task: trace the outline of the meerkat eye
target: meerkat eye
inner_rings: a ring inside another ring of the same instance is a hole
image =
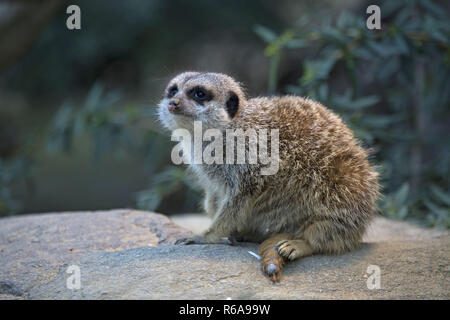
[[[176,85],[172,86],[171,88],[169,88],[167,96],[168,98],[172,98],[178,91],[178,89]]]
[[[194,94],[195,98],[200,99],[198,100],[203,100],[206,96],[206,94],[201,90],[196,90]]]
[[[201,87],[195,87],[189,91],[189,96],[193,99],[198,102],[209,101],[212,99],[212,94],[207,90]]]

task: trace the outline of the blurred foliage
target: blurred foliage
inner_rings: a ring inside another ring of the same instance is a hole
[[[104,93],[103,86],[97,83],[93,87],[90,91],[84,103],[80,109],[75,111],[73,104],[67,102],[59,109],[52,122],[49,135],[48,146],[49,151],[63,150],[67,152],[71,150],[74,137],[89,131],[92,141],[93,152],[96,160],[106,152],[110,151],[121,145],[132,150],[136,146],[134,134],[129,128],[137,121],[138,117],[143,116],[138,108],[132,105],[120,106],[120,110],[117,110],[117,103],[121,96],[117,93]]]
[[[200,188],[186,170],[178,167],[169,167],[169,168],[156,175],[150,188],[146,190],[139,192],[137,198],[137,207],[150,210],[156,210],[160,205],[164,198],[170,198],[175,193],[181,192],[185,195],[183,208],[189,207],[193,200],[199,198]]]
[[[54,97],[64,97],[74,91],[88,88],[96,81],[100,79],[112,86],[126,88],[127,94],[132,95],[148,83],[150,74],[155,70],[170,72],[180,64],[187,64],[179,58],[192,60],[196,57],[189,56],[183,51],[189,43],[198,46],[211,40],[203,36],[215,30],[226,30],[237,32],[260,20],[277,20],[270,8],[272,4],[270,0],[260,0],[258,6],[251,2],[235,0],[229,1],[226,6],[219,2],[207,0],[199,0],[194,2],[155,0],[151,1],[133,0],[124,1],[116,0],[74,0],[70,4],[78,4],[82,10],[82,28],[78,33],[64,28],[67,15],[63,9],[42,34],[34,46],[21,61],[8,70],[8,90],[20,90],[40,97],[50,95]]]
[[[268,44],[265,53],[270,59],[272,66],[269,82],[269,92],[275,92],[277,84],[277,71],[282,51],[294,48],[308,48],[308,58],[303,61],[302,74],[297,83],[287,86],[284,91],[320,101],[340,114],[364,145],[373,147],[374,160],[380,167],[384,196],[379,206],[386,216],[401,219],[415,219],[433,226],[450,227],[449,201],[450,197],[450,144],[448,139],[442,139],[448,132],[450,117],[449,99],[450,95],[450,24],[448,14],[431,0],[412,1],[385,1],[381,6],[382,30],[369,30],[363,17],[344,11],[334,22],[323,18],[328,16],[322,13],[318,16],[304,15],[296,25],[278,35],[267,27],[257,26],[254,31]]]
[[[120,64],[116,64],[115,68],[122,69],[128,60],[138,60],[143,63],[142,58],[133,56],[134,50],[130,50],[153,26],[157,12],[157,7],[162,5],[161,1],[142,1],[138,0],[120,1],[115,1],[113,5],[107,0],[90,1],[84,0],[72,1],[82,8],[82,24],[88,27],[76,33],[60,26],[64,24],[67,16],[64,9],[58,17],[54,19],[22,62],[12,67],[8,72],[12,75],[9,80],[8,86],[13,90],[17,88],[30,93],[41,96],[51,93],[53,95],[67,95],[69,89],[75,89],[87,82],[91,84],[100,76],[102,69],[107,63],[121,57],[129,58]],[[131,70],[121,76],[130,77],[128,86],[133,85],[134,76],[127,73],[135,71],[135,65],[126,65]],[[69,37],[70,41],[63,41]],[[132,15],[131,19],[126,15]],[[35,83],[38,77],[39,82]]]
[[[269,60],[268,93],[290,93],[316,99],[338,113],[353,130],[363,145],[372,149],[372,161],[380,169],[384,196],[378,204],[384,215],[398,219],[412,219],[430,226],[450,227],[450,142],[447,138],[450,119],[450,78],[450,49],[449,40],[450,26],[448,13],[431,0],[398,1],[386,1],[381,4],[382,30],[367,30],[365,12],[352,13],[344,10],[338,17],[333,17],[326,6],[311,5],[311,10],[303,14],[297,22],[285,29],[276,24],[254,25],[253,31],[266,45],[264,53]],[[135,194],[138,208],[163,211],[164,203],[179,202],[184,212],[197,211],[201,192],[182,167],[167,166],[170,161],[170,147],[167,135],[159,133],[153,106],[131,103],[115,89],[106,90],[100,83],[95,83],[82,103],[66,101],[54,117],[49,129],[47,147],[50,152],[61,151],[74,152],[75,138],[87,135],[91,143],[94,159],[99,162],[104,157],[127,154],[148,159],[144,174],[149,178],[148,189]],[[125,52],[142,52],[130,50],[131,42],[150,49],[155,41],[168,41],[158,38],[158,33],[148,32],[159,20],[156,8],[151,20],[146,14],[139,15],[135,20],[122,23],[122,12],[129,4],[106,6],[109,14],[103,14],[104,4],[89,12],[95,32],[79,34],[68,47],[52,50],[39,66],[33,64],[32,72],[45,74],[41,87],[35,85],[30,78],[29,87],[39,92],[54,87],[55,80],[61,86],[60,91],[64,95],[67,82],[92,83],[99,73],[84,62],[100,60],[102,50],[108,50],[113,60]],[[12,182],[22,178],[30,161],[0,159],[0,212],[16,212],[19,208],[18,202],[13,200],[9,189]],[[294,82],[281,81],[279,77],[287,56],[299,56],[302,64],[288,66],[301,76]],[[136,71],[152,68],[159,60],[145,62],[146,50],[139,54],[133,53],[127,56],[126,70],[137,63]],[[67,31],[54,27],[38,45],[44,47],[50,43],[65,43],[57,40],[66,36]],[[80,72],[73,78],[63,70],[65,65],[78,65]],[[110,25],[108,21],[96,21],[101,16],[120,19],[120,23]],[[178,33],[179,25],[168,25],[169,33]],[[15,80],[27,86],[27,73]],[[244,11],[229,9],[242,15],[237,21],[246,21]],[[168,46],[162,48],[160,55],[167,55]],[[170,3],[158,2],[158,6],[174,6]],[[181,9],[178,14],[177,19],[186,18]],[[133,31],[136,37],[127,37],[128,30]],[[198,19],[209,26],[215,24]]]
[[[54,117],[49,129],[47,143],[48,152],[55,152],[59,151],[72,152],[73,145],[76,138],[87,133],[91,142],[93,156],[95,161],[101,161],[102,157],[109,156],[119,156],[127,153],[146,157],[147,167],[145,171],[150,180],[149,189],[139,192],[136,196],[137,206],[142,209],[155,210],[160,206],[162,200],[183,189],[189,189],[182,192],[185,205],[182,207],[197,210],[196,203],[199,198],[198,188],[183,169],[165,165],[169,162],[170,146],[167,142],[167,134],[160,135],[153,125],[148,126],[148,121],[156,121],[155,109],[145,105],[121,104],[120,94],[116,92],[106,92],[101,84],[97,83],[91,89],[81,107],[76,107],[68,101],[62,106]]]

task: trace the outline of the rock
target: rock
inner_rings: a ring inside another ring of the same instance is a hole
[[[214,245],[173,246],[175,239],[187,236],[191,232],[176,225],[163,215],[148,212],[125,210],[31,215],[0,219],[0,299],[243,299],[450,299],[450,236],[447,231],[421,228],[406,223],[377,218],[372,225],[360,249],[340,256],[312,256],[286,265],[281,283],[273,284],[262,275],[259,261],[247,252],[257,252],[257,244],[243,243],[236,246]],[[174,218],[180,224],[192,224],[191,229],[199,230],[199,226],[207,227],[208,220],[198,215],[193,215],[189,218]],[[79,266],[81,289],[68,289],[67,283],[73,275],[66,272],[70,265]],[[374,278],[366,269],[371,265],[379,266],[381,289],[368,289],[367,282]]]
[[[40,214],[13,217],[0,219],[0,296],[4,294],[16,297],[26,297],[31,289],[56,276],[64,263],[71,261],[91,252],[112,252],[146,246],[157,246],[158,244],[173,243],[176,239],[190,235],[192,233],[177,226],[164,215],[133,210],[119,210],[88,212]]]

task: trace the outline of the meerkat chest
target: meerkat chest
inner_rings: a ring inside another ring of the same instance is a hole
[[[224,203],[227,199],[227,191],[226,184],[222,183],[217,179],[205,173],[201,166],[197,165],[191,165],[190,168],[198,178],[198,181],[204,191],[203,207],[207,215],[213,220],[216,215],[219,208],[223,206]]]
[[[197,178],[199,183],[204,190],[208,194],[214,194],[215,196],[220,198],[225,197],[227,187],[223,180],[220,174],[215,175],[210,172],[210,170],[205,170],[205,166],[201,165],[191,164],[189,168],[193,171]]]

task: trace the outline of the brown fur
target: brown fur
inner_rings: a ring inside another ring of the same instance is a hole
[[[212,73],[184,73],[173,79],[168,87],[176,83],[180,89],[176,97],[183,107],[183,116],[171,115],[167,110],[169,98],[162,99],[159,110],[161,122],[171,130],[181,127],[191,129],[192,120],[200,120],[206,127],[224,130],[230,128],[279,129],[279,171],[274,175],[263,176],[258,173],[262,165],[225,165],[211,164],[190,165],[190,169],[195,173],[205,192],[204,209],[213,219],[211,226],[202,236],[183,243],[220,243],[223,237],[234,236],[244,241],[262,242],[261,253],[264,273],[274,281],[279,280],[284,262],[317,253],[336,254],[348,251],[357,247],[367,225],[375,212],[375,203],[379,194],[378,175],[368,161],[368,153],[359,144],[341,118],[318,102],[296,96],[268,97],[246,99],[240,85],[228,76]],[[191,87],[200,84],[208,88],[214,94],[214,99],[200,107],[186,96],[186,91]],[[223,109],[230,91],[235,92],[239,98],[239,112],[231,119]],[[267,266],[272,263],[276,266],[276,273],[268,274]]]

